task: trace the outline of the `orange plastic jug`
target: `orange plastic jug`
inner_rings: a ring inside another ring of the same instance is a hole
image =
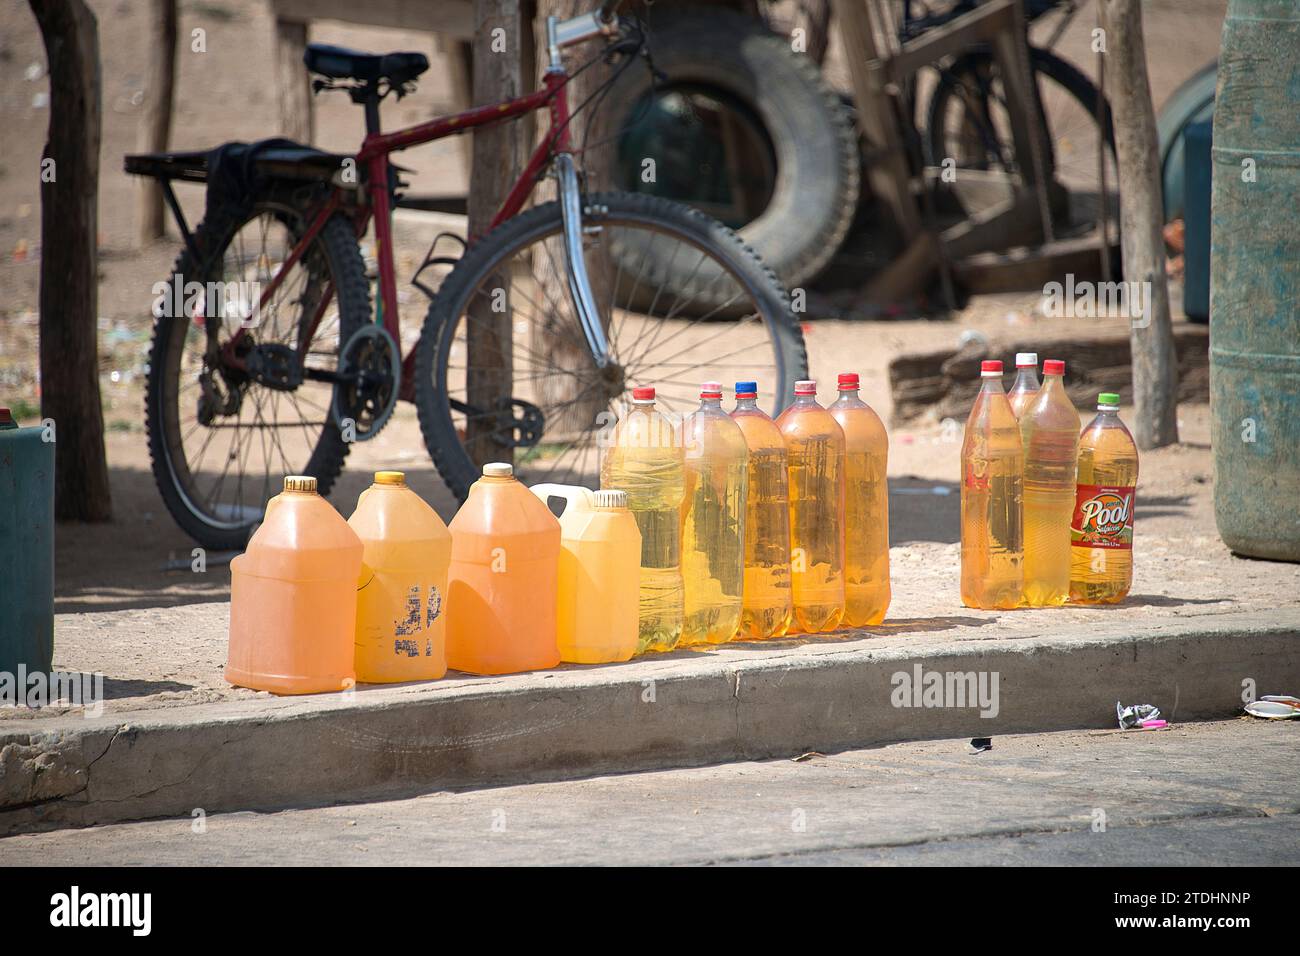
[[[613,490],[592,491],[582,487],[540,483],[530,488],[544,503],[555,497],[566,503],[560,516],[561,550],[559,561],[557,639],[561,660],[577,663],[603,663],[629,660],[637,650],[639,625],[639,580],[642,537],[623,491]]]
[[[348,522],[364,543],[363,566],[358,585],[355,639],[355,676],[360,682],[383,683],[437,679],[446,674],[445,605],[452,536],[436,512],[406,484],[403,472],[383,471],[375,473],[373,485],[361,493],[355,510]]]
[[[451,522],[452,548],[448,593],[447,658],[450,668],[474,674],[501,674],[554,667],[560,662],[556,631],[560,524],[544,503],[513,477],[513,467],[507,463],[484,464],[482,477],[472,485],[465,502]]]
[[[262,523],[253,535],[245,552],[232,560],[231,610],[228,659],[224,678],[232,684],[280,694],[302,694],[343,690],[354,682],[354,635],[358,578],[362,564],[362,541],[336,510],[316,493],[316,478],[308,476],[286,476],[283,492],[270,500]]]

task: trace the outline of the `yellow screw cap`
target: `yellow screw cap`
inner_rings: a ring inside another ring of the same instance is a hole
[[[285,476],[284,481],[283,490],[286,492],[296,492],[313,494],[317,494],[317,479],[312,476]]]
[[[401,485],[405,484],[405,477],[404,472],[398,471],[379,471],[374,474],[374,481],[376,484],[391,485]]]

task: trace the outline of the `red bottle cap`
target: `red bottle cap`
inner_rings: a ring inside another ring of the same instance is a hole
[[[704,382],[701,387],[700,398],[721,398],[722,394],[722,387],[720,383],[716,382]]]
[[[633,401],[655,401],[656,393],[654,386],[633,387],[632,394]]]
[[[998,360],[985,360],[981,362],[981,373],[992,373],[1001,374],[1003,370],[1002,362]]]
[[[837,383],[840,390],[858,389],[860,386],[860,378],[858,373],[849,373],[845,372],[838,375]]]
[[[1062,360],[1049,360],[1044,360],[1043,367],[1044,374],[1064,375],[1065,370],[1065,362]]]
[[[815,380],[800,380],[795,383],[794,392],[797,395],[816,395],[816,384]]]

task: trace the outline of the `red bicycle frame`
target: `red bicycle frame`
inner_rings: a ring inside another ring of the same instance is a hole
[[[558,69],[545,73],[540,90],[521,97],[465,111],[390,133],[368,133],[355,157],[357,168],[366,170],[368,182],[360,214],[354,217],[357,236],[363,235],[374,217],[379,275],[379,299],[384,328],[400,344],[400,321],[392,241],[392,206],[389,188],[389,154],[497,122],[508,121],[548,106],[551,126],[547,135],[539,142],[523,171],[492,220],[490,228],[519,213],[554,154],[571,151],[567,89],[569,74]],[[259,307],[265,307],[291,268],[299,261],[331,216],[343,208],[346,196],[342,187],[334,188],[272,280],[261,292]],[[400,398],[412,402],[414,395],[414,367],[415,347],[403,359]],[[302,330],[300,342],[309,343],[333,295],[333,287],[328,287],[311,320]],[[235,347],[243,333],[241,329],[223,348],[227,360],[236,362]]]

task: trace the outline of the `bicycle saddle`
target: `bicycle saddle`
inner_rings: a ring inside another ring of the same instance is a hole
[[[418,77],[429,68],[428,58],[421,52],[400,52],[385,54],[373,54],[330,45],[313,43],[308,45],[304,57],[304,63],[310,72],[334,79],[348,78],[366,82],[373,82],[383,78],[395,86]]]

